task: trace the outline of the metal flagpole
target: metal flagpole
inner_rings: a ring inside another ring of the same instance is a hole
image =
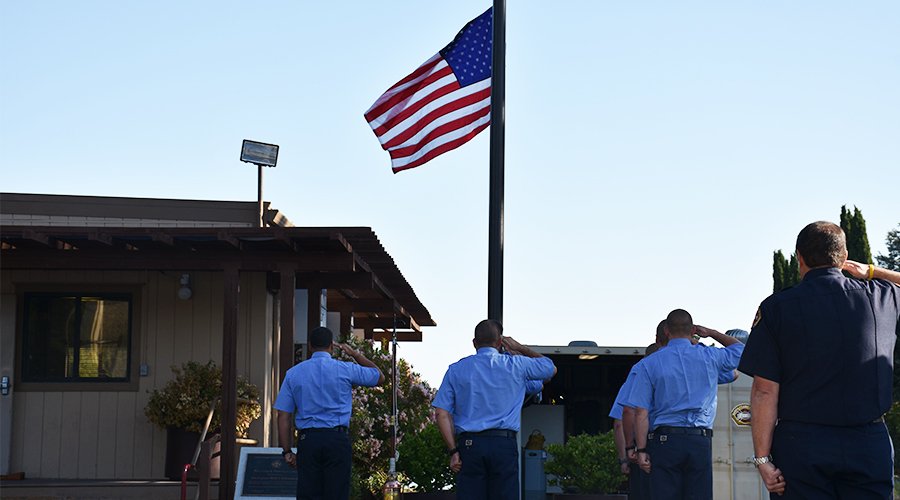
[[[490,165],[489,225],[488,288],[488,318],[503,322],[503,228],[504,206],[504,147],[505,111],[505,0],[494,0],[493,7],[492,76],[491,84]]]

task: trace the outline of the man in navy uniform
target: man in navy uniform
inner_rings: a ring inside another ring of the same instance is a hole
[[[737,367],[744,346],[734,337],[694,324],[691,316],[686,310],[676,309],[667,316],[664,328],[669,340],[667,346],[638,363],[630,395],[624,404],[635,408],[636,417],[635,434],[637,461],[642,470],[650,474],[650,489],[653,500],[680,499],[708,500],[712,498],[712,467],[711,444],[713,422],[715,418],[717,386],[725,373],[733,380],[733,370]],[[725,347],[717,348],[692,343],[691,338],[694,334],[713,339]],[[648,433],[652,421],[652,433]]]
[[[846,239],[841,227],[829,222],[817,222],[807,225],[797,236],[796,251],[802,280],[798,285],[774,294],[762,301],[738,370],[754,377],[751,393],[754,462],[772,498],[819,499],[892,499],[893,450],[882,416],[891,406],[893,354],[896,337],[900,332],[900,274],[847,260]],[[843,277],[841,269],[860,279]]]
[[[278,412],[278,440],[287,463],[298,470],[297,499],[347,500],[350,492],[351,446],[348,431],[352,408],[352,386],[375,386],[384,382],[384,375],[377,366],[360,352],[346,345],[333,343],[333,333],[326,327],[317,327],[309,333],[309,343],[312,353],[309,359],[298,364],[288,370],[274,405]],[[334,360],[332,356],[335,347],[354,359],[356,363]],[[299,431],[296,456],[291,449],[294,425]]]
[[[433,402],[436,412],[437,424],[448,449],[450,468],[457,473],[457,497],[468,500],[517,500],[519,496],[518,446],[516,437],[520,427],[521,409],[528,382],[548,380],[556,373],[556,368],[551,360],[508,337],[502,337],[502,325],[494,320],[483,320],[476,326],[473,344],[477,352],[449,366]],[[511,353],[521,355],[505,355],[500,353],[501,346]]]

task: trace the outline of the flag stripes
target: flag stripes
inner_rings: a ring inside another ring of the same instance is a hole
[[[490,48],[490,40],[484,41],[484,33],[489,33],[491,9],[465,26],[453,42],[386,91],[364,114],[367,121],[384,149],[389,152],[394,173],[418,166],[465,143],[490,124],[490,98],[491,90],[490,67],[485,67]],[[460,85],[460,74],[467,78],[468,85]]]

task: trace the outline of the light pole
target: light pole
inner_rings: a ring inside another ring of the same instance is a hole
[[[265,227],[265,222],[263,208],[263,167],[276,167],[279,145],[265,143],[244,139],[242,145],[240,161],[254,164],[258,166],[258,207],[259,227]]]

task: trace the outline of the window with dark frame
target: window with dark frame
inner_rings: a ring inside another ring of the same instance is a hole
[[[24,298],[24,308],[22,346],[22,382],[128,382],[130,378],[131,350],[132,298],[131,294],[115,293],[25,293]]]

